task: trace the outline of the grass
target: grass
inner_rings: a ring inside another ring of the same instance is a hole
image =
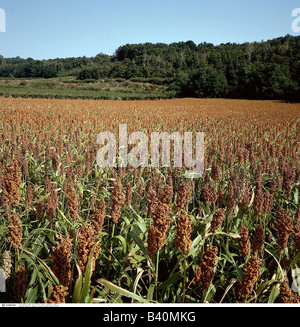
[[[156,85],[155,90],[151,90],[149,83],[133,82],[124,80],[78,81],[71,78],[66,78],[62,79],[56,78],[51,79],[33,79],[29,80],[25,79],[0,79],[0,96],[7,97],[39,98],[54,99],[92,99],[97,100],[101,99],[124,100],[153,99],[167,99],[175,96],[174,92],[168,91],[166,86]]]

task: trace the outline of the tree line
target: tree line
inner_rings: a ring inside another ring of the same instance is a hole
[[[197,45],[192,41],[171,43],[171,44],[158,43],[128,44],[119,47],[112,56],[106,55],[101,53],[91,58],[83,57],[73,58],[41,60],[0,57],[0,77],[25,78],[45,78],[69,76],[76,76],[78,80],[91,80],[120,78],[156,84],[165,84],[179,96],[202,97],[224,97],[258,99],[275,99],[300,100],[300,36],[287,36],[265,41],[239,44],[233,43],[220,44],[216,46],[210,43],[204,42]]]

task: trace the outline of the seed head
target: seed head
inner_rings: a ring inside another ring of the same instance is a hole
[[[244,258],[248,256],[250,252],[250,245],[251,247],[249,233],[248,228],[244,225],[242,225],[239,232],[241,237],[240,238],[239,242],[240,248],[242,255]]]
[[[22,249],[22,233],[23,231],[22,224],[19,217],[17,213],[14,213],[8,216],[8,218],[10,223],[8,227],[9,231],[9,238],[11,243],[14,248],[18,249]]]
[[[214,277],[214,269],[216,265],[217,256],[218,252],[218,248],[215,246],[209,245],[203,254],[202,258],[200,262],[200,267],[196,266],[196,274],[194,280],[194,285],[202,285],[203,288],[206,289],[209,287]]]
[[[263,212],[264,212],[264,194],[262,188],[262,182],[259,176],[259,179],[256,184],[255,194],[253,204],[253,208],[254,212],[258,215]]]
[[[300,297],[296,294],[298,293],[294,293],[286,282],[285,282],[281,285],[280,290],[280,299],[282,303],[299,303],[300,299]]]
[[[264,230],[263,225],[260,224],[256,226],[255,232],[253,246],[253,250],[256,251],[261,252],[263,247],[264,241]]]
[[[211,222],[211,231],[213,234],[217,232],[225,218],[225,209],[223,209],[219,208],[221,209],[217,209],[213,215],[213,218]]]
[[[123,187],[120,179],[119,178],[113,183],[112,198],[111,217],[114,223],[117,224],[121,214],[121,208],[125,201],[125,196],[123,192]]]
[[[104,197],[103,199],[102,197],[95,212],[92,218],[92,226],[96,235],[100,235],[102,230],[103,225],[106,214],[106,209]]]
[[[22,298],[24,298],[25,293],[26,289],[26,285],[28,280],[28,275],[24,265],[20,265],[18,268],[17,272],[15,274],[13,286],[13,290],[14,298],[16,302],[20,302]]]
[[[244,268],[244,272],[241,283],[241,287],[240,292],[242,296],[245,296],[249,294],[253,291],[254,286],[257,281],[258,277],[260,273],[260,267],[261,261],[256,255],[252,255]]]
[[[292,221],[289,210],[280,209],[277,213],[276,220],[274,226],[277,232],[277,243],[279,248],[283,250],[287,248],[288,239],[293,229]]]
[[[177,227],[176,225],[177,235],[176,244],[179,251],[184,254],[188,254],[190,252],[191,238],[191,222],[189,218],[189,217],[185,211],[182,211],[180,216],[177,219]]]
[[[48,304],[59,303],[65,303],[65,298],[68,294],[68,292],[66,291],[68,288],[62,285],[57,285],[59,286],[53,286],[51,287],[51,291],[50,298],[46,300],[45,304],[46,303]]]
[[[8,279],[10,276],[12,264],[11,261],[11,256],[9,251],[4,251],[3,256],[3,262],[2,267],[4,271],[5,275],[5,279]]]
[[[207,180],[204,182],[204,184],[202,192],[202,199],[206,206],[214,205],[212,206],[214,206],[217,199],[217,194],[215,182]]]
[[[33,193],[32,188],[30,183],[27,188],[27,189],[25,197],[25,201],[27,205],[30,205],[32,203],[33,197]]]
[[[81,226],[80,234],[78,236],[79,241],[78,248],[78,254],[79,260],[78,264],[84,276],[86,269],[86,268],[91,251],[94,249],[93,259],[92,266],[92,271],[94,270],[95,266],[95,262],[99,254],[100,245],[102,244],[98,243],[95,243],[95,237],[93,228],[88,226],[86,222],[85,224]]]
[[[6,166],[4,171],[4,175],[1,182],[3,191],[1,200],[2,204],[9,205],[14,208],[18,206],[21,194],[20,192],[21,182],[22,184],[21,177],[21,173],[18,165],[18,161],[14,160]]]
[[[70,257],[72,246],[72,240],[71,240],[68,235],[65,239],[61,236],[58,236],[58,240],[56,242],[56,246],[52,248],[53,252],[52,259],[53,259],[52,268],[53,271],[56,276],[59,280],[61,284],[67,287],[69,283],[71,275],[71,270]]]
[[[152,217],[153,216],[155,211],[158,204],[157,192],[156,191],[153,187],[152,183],[150,183],[147,189],[146,199],[148,206],[148,212],[147,216],[150,217]]]
[[[47,199],[47,219],[51,222],[53,222],[53,219],[57,209],[58,205],[58,191],[53,189]]]
[[[37,220],[40,220],[42,217],[44,213],[44,207],[45,205],[44,200],[42,200],[38,203],[36,211],[36,216]]]

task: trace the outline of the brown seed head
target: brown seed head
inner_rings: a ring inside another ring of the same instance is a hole
[[[274,226],[277,232],[277,243],[279,248],[283,250],[287,248],[288,239],[293,229],[292,221],[289,210],[280,209],[277,213],[276,220]]]
[[[263,210],[264,213],[267,213],[272,211],[273,205],[273,194],[267,191],[265,192],[264,193]]]
[[[296,171],[294,167],[289,165],[284,170],[282,176],[283,174],[283,178],[282,185],[285,192],[286,197],[289,198],[291,194],[292,188],[296,175]]]
[[[51,181],[49,177],[47,175],[45,178],[45,189],[46,193],[52,192],[51,191]]]
[[[297,215],[297,214],[300,213],[299,209],[297,213],[296,214],[293,229],[293,234],[294,248],[294,252],[295,256],[297,255],[300,250],[300,230],[299,221]]]
[[[202,193],[202,199],[206,206],[214,205],[212,206],[214,206],[217,199],[217,194],[215,182],[207,180],[204,183]]]
[[[160,250],[165,244],[166,240],[166,233],[169,227],[173,220],[169,217],[170,209],[170,204],[158,202],[153,213],[153,217],[154,223],[150,227],[148,231],[148,246],[147,250],[151,259],[156,251]]]
[[[244,272],[241,283],[241,287],[240,292],[242,296],[245,296],[249,294],[253,291],[254,286],[257,281],[258,277],[260,273],[260,267],[261,261],[256,255],[252,255],[244,268]]]
[[[179,187],[178,189],[176,202],[174,203],[175,207],[178,212],[183,209],[187,202],[187,184],[186,182],[182,182]]]
[[[101,199],[95,212],[92,218],[92,226],[96,235],[100,235],[102,230],[103,225],[106,214],[106,207],[104,198],[101,198]]]
[[[1,184],[2,184],[2,196],[1,200],[2,204],[9,205],[14,208],[18,206],[21,194],[20,192],[21,182],[22,184],[21,177],[21,173],[18,165],[18,161],[14,160],[5,167],[4,173]]]
[[[195,285],[200,284],[205,289],[207,289],[210,285],[214,277],[214,269],[217,264],[216,265],[218,250],[219,249],[215,246],[209,245],[203,254],[202,258],[200,262],[200,267],[196,270],[196,274],[194,282]]]
[[[40,220],[42,217],[44,213],[44,207],[45,205],[44,200],[42,200],[38,203],[36,211],[36,216],[37,220]]]
[[[158,193],[158,200],[160,203],[164,203],[170,205],[173,194],[173,184],[172,177],[170,176],[167,177],[166,183],[164,187],[160,187]]]
[[[261,252],[263,247],[264,241],[264,230],[263,225],[260,224],[256,226],[255,232],[253,246],[253,250],[256,251]]]
[[[92,271],[94,270],[95,266],[95,262],[99,254],[100,247],[101,243],[95,243],[95,239],[94,232],[93,228],[88,226],[86,222],[85,224],[81,226],[80,234],[78,236],[79,241],[78,248],[78,254],[79,260],[78,264],[84,276],[86,269],[86,268],[91,251],[94,249],[93,259],[92,266]]]
[[[153,189],[152,183],[150,183],[147,189],[146,199],[148,206],[148,212],[147,216],[150,217],[152,217],[153,216],[155,211],[158,204],[157,192],[156,191],[154,187]]]
[[[251,248],[249,233],[248,228],[244,225],[242,225],[239,232],[241,237],[240,238],[239,242],[241,253],[244,258],[248,255],[249,255],[250,251],[250,246]]]
[[[51,189],[51,194],[48,196],[47,201],[46,207],[47,211],[47,219],[51,222],[53,222],[53,219],[57,209],[58,205],[58,191],[53,189],[52,191]]]
[[[211,231],[213,234],[217,232],[225,218],[225,209],[224,209],[218,208],[213,215],[213,218],[211,222]]]
[[[8,216],[8,218],[10,223],[8,227],[9,231],[9,238],[11,243],[14,248],[18,249],[22,249],[22,233],[23,231],[22,224],[19,217],[17,213],[14,213]]]
[[[27,205],[31,205],[33,198],[33,193],[32,189],[31,184],[29,184],[26,191],[25,198],[25,202]]]
[[[17,272],[15,274],[13,286],[13,290],[14,298],[16,302],[20,302],[22,298],[24,298],[25,293],[26,289],[26,285],[28,280],[28,275],[24,265],[20,265],[18,268]]]
[[[73,181],[71,180],[69,185],[68,194],[68,207],[70,212],[70,216],[72,220],[76,219],[78,216],[79,200],[78,202],[77,196],[74,185]]]
[[[213,180],[218,181],[220,180],[221,172],[220,174],[220,169],[218,164],[214,162],[211,169],[211,176]]]
[[[191,224],[192,224],[189,218],[189,217],[185,211],[182,211],[180,216],[177,219],[177,223],[176,230],[177,232],[176,245],[179,251],[183,254],[187,254],[190,252],[191,238]]]
[[[148,243],[147,251],[149,255],[150,258],[153,259],[155,252],[162,248],[165,243],[164,240],[164,236],[162,232],[153,224],[149,227],[148,232],[147,245]]]
[[[53,259],[52,268],[53,271],[56,276],[59,280],[61,284],[67,287],[69,283],[71,275],[71,270],[70,257],[72,246],[72,241],[69,237],[68,235],[66,239],[65,240],[62,236],[58,236],[58,240],[56,242],[56,247],[52,248],[53,252],[52,259]]]
[[[52,286],[51,289],[50,298],[46,300],[45,304],[46,303],[48,304],[59,303],[65,303],[65,298],[68,294],[67,290],[68,288],[62,285],[57,285],[59,286]]]
[[[255,193],[253,204],[253,208],[254,212],[258,215],[263,212],[264,212],[264,194],[262,188],[262,183],[260,177],[256,184]]]
[[[53,151],[52,156],[52,166],[54,171],[56,172],[58,169],[60,161],[58,153],[57,153]]]
[[[119,178],[113,183],[112,198],[111,217],[114,223],[117,224],[121,214],[121,208],[125,201],[125,196],[123,192],[123,187],[120,179]]]
[[[280,290],[280,301],[283,303],[299,303],[300,299],[300,297],[296,294],[298,293],[294,293],[286,282],[285,282],[281,285]]]

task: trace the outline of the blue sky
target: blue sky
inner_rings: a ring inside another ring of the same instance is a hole
[[[294,8],[300,7],[300,0],[294,0],[182,0],[87,0],[83,1],[75,0],[0,0],[0,7],[6,11],[6,33],[0,33],[0,54],[6,57],[16,57],[40,59],[86,56],[91,57],[101,52],[110,55],[121,45],[128,43],[160,42],[167,43],[192,40],[197,44],[206,41],[216,45],[221,43],[234,42],[239,43],[266,40],[288,34],[295,35],[300,35],[292,31],[291,24],[294,19],[291,15]]]

